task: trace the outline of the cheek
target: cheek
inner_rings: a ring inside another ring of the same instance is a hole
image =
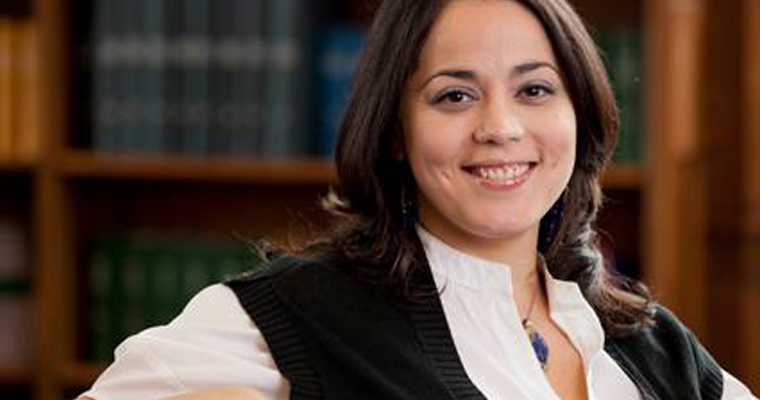
[[[425,168],[450,165],[456,164],[458,153],[463,147],[461,142],[464,136],[461,132],[464,128],[460,127],[453,121],[448,121],[439,115],[428,112],[417,112],[414,117],[408,119],[404,125],[406,147],[410,163],[419,167]]]
[[[551,162],[553,166],[565,169],[572,169],[575,160],[576,152],[577,129],[575,115],[571,108],[554,114],[552,118],[548,118],[544,119],[545,126],[543,127],[542,131],[547,133],[544,138],[544,144]]]

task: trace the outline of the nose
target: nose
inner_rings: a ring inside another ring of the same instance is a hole
[[[473,138],[475,142],[485,144],[503,144],[512,141],[519,141],[525,134],[525,129],[518,114],[508,105],[506,101],[498,101],[494,100],[488,102],[482,114],[482,117],[478,126],[473,134]]]

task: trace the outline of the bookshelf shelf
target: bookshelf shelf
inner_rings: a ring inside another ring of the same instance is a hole
[[[628,165],[615,165],[605,172],[602,178],[602,184],[604,188],[613,189],[629,189],[634,190],[641,189],[643,184],[642,173],[642,168],[638,166]]]
[[[200,182],[206,181],[217,182],[297,184],[327,184],[335,182],[335,176],[333,168],[328,160],[315,158],[291,159],[234,159],[212,158],[191,158],[164,156],[154,157],[145,157],[106,155],[99,155],[84,151],[71,151],[62,157],[58,165],[63,176],[76,179],[99,178],[129,180],[160,180]]]
[[[33,168],[32,162],[27,161],[5,160],[0,160],[0,176],[5,175],[13,175],[26,174],[30,173]]]
[[[0,365],[0,385],[21,385],[29,383],[31,380],[31,374],[29,368],[24,367],[10,366],[4,366]]]

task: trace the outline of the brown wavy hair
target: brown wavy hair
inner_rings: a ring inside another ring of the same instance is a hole
[[[340,128],[335,158],[340,185],[324,201],[325,208],[334,215],[336,222],[328,233],[301,250],[306,253],[329,251],[351,260],[350,265],[364,278],[391,288],[396,293],[409,298],[413,273],[427,267],[427,260],[413,224],[405,220],[401,197],[414,198],[415,186],[408,165],[398,160],[395,149],[401,139],[400,106],[404,86],[417,67],[419,55],[437,18],[450,0],[385,0],[378,8],[359,64],[354,84]],[[613,93],[603,65],[594,43],[579,17],[565,0],[511,0],[522,4],[540,21],[550,40],[577,116],[577,156],[572,176],[563,196],[553,208],[563,210],[552,222],[548,214],[542,218],[538,250],[543,254],[551,273],[555,278],[577,282],[587,300],[595,310],[609,335],[621,335],[652,322],[653,308],[650,294],[642,284],[616,275],[605,267],[594,225],[602,200],[600,178],[615,148],[619,122]]]

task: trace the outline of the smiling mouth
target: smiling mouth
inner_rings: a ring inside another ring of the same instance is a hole
[[[485,165],[469,166],[463,167],[463,170],[477,178],[479,182],[487,186],[491,187],[508,188],[517,186],[526,181],[530,174],[537,164],[536,162],[519,162],[490,166]]]

